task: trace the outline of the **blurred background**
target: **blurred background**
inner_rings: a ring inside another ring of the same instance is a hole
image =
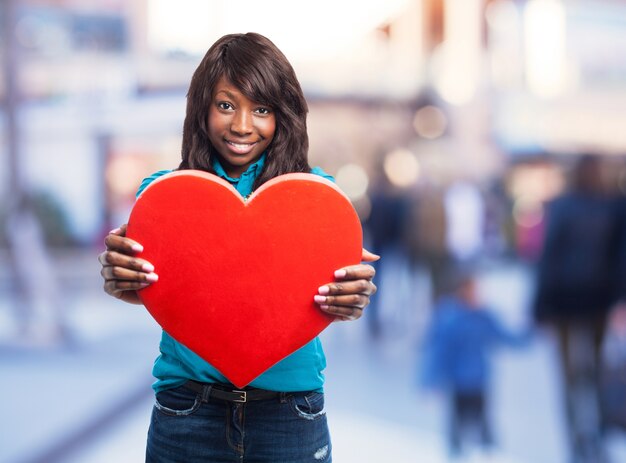
[[[602,249],[611,269],[626,266],[621,237],[626,179],[626,2],[619,0],[320,0],[313,2],[226,0],[1,0],[0,15],[2,74],[0,78],[0,379],[0,462],[81,462],[142,461],[152,400],[150,367],[158,352],[160,329],[142,308],[126,305],[103,294],[97,259],[108,231],[126,222],[139,182],[154,171],[178,166],[187,87],[193,71],[210,45],[225,33],[255,31],[268,36],[292,62],[309,102],[310,163],[330,172],[353,202],[363,222],[366,246],[384,257],[377,266],[379,291],[360,322],[335,324],[323,333],[328,360],[326,393],[336,462],[437,462],[449,460],[447,392],[426,387],[422,381],[425,341],[441,296],[450,292],[450,269],[471,268],[477,282],[477,298],[511,332],[532,332],[524,347],[494,351],[487,395],[495,446],[484,452],[474,435],[459,460],[540,463],[625,461],[626,324],[616,281],[610,302],[597,309],[607,315],[601,357],[612,361],[611,409],[623,411],[606,426],[593,405],[578,413],[575,425],[567,411],[568,388],[559,363],[558,335],[544,323],[535,323],[534,308],[551,202],[572,191],[572,174],[584,154],[600,159],[601,195],[611,207],[611,239],[582,237]],[[570,444],[571,427],[601,438],[603,450],[584,456]],[[582,223],[598,221],[582,206]],[[587,266],[588,257],[561,265]]]

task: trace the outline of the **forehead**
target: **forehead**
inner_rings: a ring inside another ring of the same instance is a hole
[[[224,93],[230,96],[235,96],[244,97],[244,96],[240,89],[237,87],[230,81],[225,77],[221,77],[214,86],[213,93],[214,96],[220,93]]]

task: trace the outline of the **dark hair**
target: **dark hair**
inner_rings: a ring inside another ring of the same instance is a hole
[[[572,190],[588,194],[595,194],[599,195],[605,193],[608,186],[604,184],[602,172],[603,160],[600,155],[590,153],[586,153],[579,156],[575,163],[572,173]]]
[[[274,137],[267,151],[267,158],[262,172],[255,182],[255,188],[276,176],[292,172],[310,172],[308,161],[308,138],[306,120],[308,109],[302,90],[292,67],[282,52],[268,38],[256,33],[226,35],[215,42],[207,52],[192,77],[187,96],[187,106],[183,130],[182,159],[179,169],[197,169],[213,172],[211,157],[218,154],[208,138],[208,113],[215,85],[223,77],[237,87],[247,98],[268,106],[273,110],[276,118],[276,127]]]

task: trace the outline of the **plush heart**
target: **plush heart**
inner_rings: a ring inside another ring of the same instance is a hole
[[[269,368],[310,341],[334,319],[320,310],[313,300],[319,286],[334,280],[334,270],[361,262],[362,232],[358,217],[347,197],[331,182],[313,174],[289,174],[278,177],[264,184],[246,200],[226,181],[205,172],[188,170],[168,174],[154,181],[139,197],[130,215],[127,235],[144,246],[142,257],[154,264],[159,280],[140,292],[140,297],[151,314],[168,334],[206,360],[238,387],[244,387]]]

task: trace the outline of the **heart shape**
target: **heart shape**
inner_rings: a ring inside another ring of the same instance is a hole
[[[142,257],[154,264],[159,281],[140,291],[141,300],[154,318],[168,334],[206,360],[238,387],[247,385],[266,370],[316,337],[334,318],[320,310],[313,300],[319,286],[334,280],[334,270],[361,262],[362,232],[358,217],[348,198],[332,182],[312,174],[289,174],[277,177],[264,184],[246,200],[225,180],[203,171],[185,170],[168,174],[156,180],[140,195],[130,215],[127,236],[144,245]]]

